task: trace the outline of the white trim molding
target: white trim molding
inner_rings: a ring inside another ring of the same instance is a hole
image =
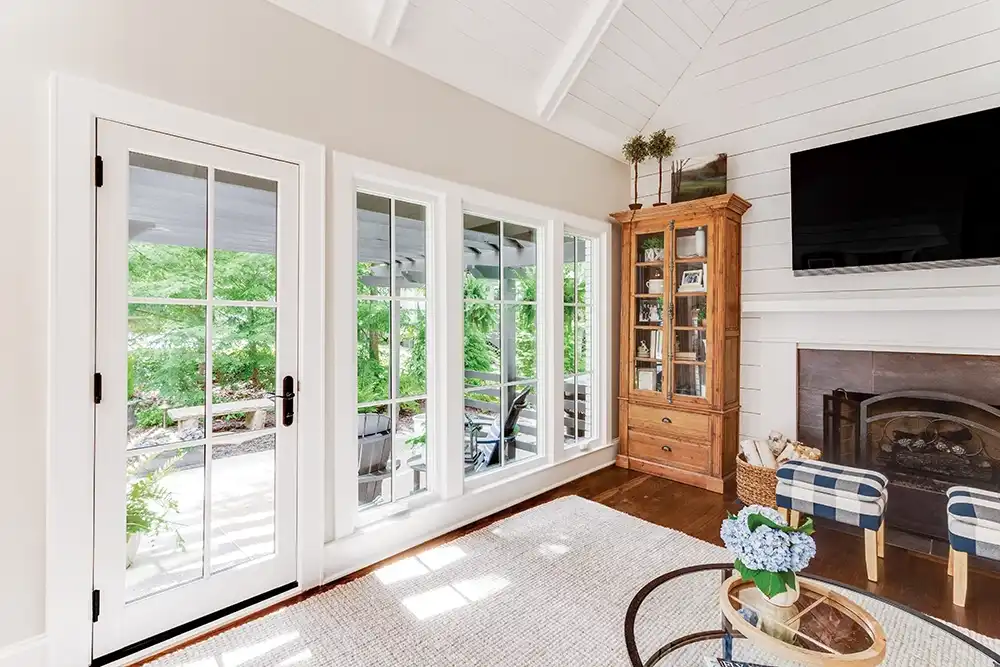
[[[46,582],[46,629],[49,647],[48,664],[54,667],[89,664],[91,657],[91,594],[93,571],[93,450],[94,412],[92,384],[94,374],[95,194],[93,171],[98,117],[293,163],[299,170],[300,226],[300,366],[298,497],[298,583],[304,589],[320,584],[323,574],[323,482],[325,415],[324,353],[325,211],[325,147],[309,142],[64,74],[53,74],[50,81],[50,222],[48,354]]]
[[[48,640],[46,634],[40,634],[0,648],[0,667],[46,667],[48,660],[47,656]]]

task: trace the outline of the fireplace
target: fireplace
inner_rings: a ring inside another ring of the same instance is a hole
[[[817,350],[799,350],[799,438],[822,449],[825,460],[882,472],[890,481],[887,520],[889,527],[938,539],[947,540],[946,490],[956,484],[1000,491],[1000,394],[996,386],[1000,371],[1000,359],[994,357]]]
[[[947,539],[946,492],[950,486],[963,485],[1000,491],[1000,409],[965,397],[935,391],[901,391],[872,395],[839,389],[824,397],[824,460],[879,471],[890,480],[890,498],[889,525],[940,539]]]

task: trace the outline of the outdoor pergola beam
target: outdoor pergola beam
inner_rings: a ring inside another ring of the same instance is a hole
[[[574,33],[566,43],[548,76],[541,86],[537,97],[538,113],[546,121],[551,120],[559,106],[576,80],[623,4],[623,0],[599,0],[590,6],[582,17]]]
[[[405,13],[410,3],[409,0],[381,0],[381,4],[376,10],[372,30],[372,39],[384,47],[391,47],[395,40]]]

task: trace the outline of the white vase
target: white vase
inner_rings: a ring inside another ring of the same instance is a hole
[[[777,595],[767,599],[770,603],[778,607],[791,607],[796,603],[799,598],[800,594],[797,577],[794,577],[792,587]]]
[[[701,257],[705,257],[707,252],[706,243],[706,232],[704,228],[698,228],[695,232],[695,240],[696,256]]]

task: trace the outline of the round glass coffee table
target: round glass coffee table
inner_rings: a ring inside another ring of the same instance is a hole
[[[720,659],[779,667],[795,665],[854,666],[885,665],[961,665],[965,667],[1000,667],[999,643],[983,638],[993,649],[938,620],[904,606],[842,583],[815,576],[799,576],[801,595],[794,608],[785,611],[763,606],[752,584],[745,584],[734,575],[730,562],[682,568],[660,576],[646,584],[633,598],[625,616],[625,644],[632,667],[707,666],[717,667]]]

